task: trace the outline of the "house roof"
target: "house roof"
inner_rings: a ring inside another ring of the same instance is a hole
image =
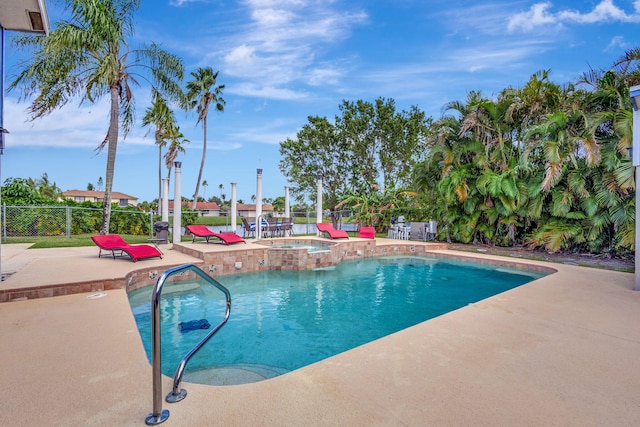
[[[237,210],[248,211],[255,211],[256,209],[256,205],[254,204],[237,204]],[[273,211],[274,209],[272,204],[263,204],[262,206],[262,210],[265,211]]]
[[[198,202],[196,206],[197,210],[220,210],[220,209],[219,205],[215,202]],[[187,206],[192,209],[193,203],[194,202],[184,202],[183,201],[182,206]],[[173,201],[169,201],[169,208],[172,209],[173,207]]]
[[[69,190],[61,193],[62,196],[67,198],[72,197],[87,197],[99,199],[104,199],[105,195],[104,191],[77,190]],[[112,191],[111,195],[112,199],[119,199],[138,200],[138,198],[121,192]]]

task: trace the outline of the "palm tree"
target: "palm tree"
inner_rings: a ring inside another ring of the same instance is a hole
[[[139,83],[137,78],[148,79],[137,70],[142,70],[149,73],[153,85],[158,85],[158,90],[176,93],[177,81],[183,78],[183,65],[179,58],[161,49],[155,43],[131,50],[128,40],[134,34],[133,17],[140,4],[140,0],[69,0],[71,19],[60,22],[48,37],[25,35],[16,39],[16,46],[26,48],[32,48],[34,54],[10,85],[10,90],[21,85],[24,96],[36,96],[29,109],[32,120],[42,117],[63,106],[80,95],[81,101],[93,102],[105,95],[110,96],[110,113],[108,129],[97,150],[107,147],[105,190],[101,235],[109,232],[113,178],[119,132],[121,127],[124,139],[133,126],[134,103],[131,85]]]
[[[615,65],[618,69],[620,73],[624,78],[629,86],[632,86],[640,84],[640,48],[638,47],[627,50],[621,58],[616,61]]]
[[[153,101],[151,106],[147,109],[142,121],[143,126],[155,125],[155,129],[154,133],[155,143],[158,147],[158,200],[160,201],[162,197],[162,178],[161,174],[162,162],[162,150],[168,144],[166,130],[176,125],[175,121],[175,117],[172,110],[168,106],[165,99],[155,88],[152,92]]]
[[[164,157],[166,166],[168,171],[167,176],[170,180],[171,171],[175,160],[179,153],[185,153],[185,149],[182,145],[189,142],[180,131],[179,126],[172,125],[164,130],[164,136],[169,143],[169,147]]]
[[[48,173],[43,173],[40,179],[35,181],[35,185],[40,195],[49,199],[56,200],[62,191],[57,187],[56,182],[51,182],[48,177]]]
[[[191,73],[194,80],[187,82],[187,97],[191,103],[191,108],[197,108],[198,116],[197,123],[203,122],[203,149],[200,167],[195,190],[193,197],[193,209],[196,209],[199,190],[205,163],[207,140],[207,118],[210,105],[213,104],[215,109],[220,112],[224,111],[225,101],[222,97],[222,92],[225,86],[223,85],[216,85],[216,80],[218,76],[218,72],[214,73],[210,66],[205,68],[200,68],[196,71]]]
[[[208,186],[208,184],[207,180],[204,180],[202,183],[203,188],[204,186],[204,193],[203,197],[206,201],[206,190]]]

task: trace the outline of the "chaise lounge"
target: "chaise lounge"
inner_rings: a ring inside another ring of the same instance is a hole
[[[192,242],[196,242],[196,238],[204,238],[207,244],[212,237],[221,240],[224,244],[228,245],[234,243],[246,242],[243,238],[232,232],[228,232],[218,233],[211,231],[207,226],[203,225],[188,225],[184,228],[193,236]]]
[[[344,238],[349,238],[349,237],[346,231],[342,230],[335,229],[332,224],[326,223],[316,223],[317,229],[322,233],[327,233],[331,239]]]
[[[375,239],[375,231],[376,233],[375,227],[371,226],[363,226],[359,228],[358,238]]]
[[[128,255],[134,263],[141,259],[152,258],[157,257],[162,258],[162,254],[158,249],[153,246],[145,244],[132,245],[127,242],[118,234],[108,234],[106,235],[100,235],[92,236],[91,238],[96,245],[100,248],[99,257],[102,257],[102,250],[110,251],[114,259],[118,256]]]

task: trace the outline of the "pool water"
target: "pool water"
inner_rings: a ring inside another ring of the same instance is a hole
[[[427,258],[402,256],[345,261],[331,268],[299,271],[268,271],[221,276],[215,278],[230,290],[232,301],[230,320],[190,361],[184,377],[186,381],[214,384],[233,384],[256,381],[282,374],[316,362],[541,277],[546,273]],[[209,330],[204,329],[180,333],[179,322],[207,319],[213,328],[223,318],[225,303],[223,294],[204,282],[166,282],[161,301],[162,344],[162,372],[172,377],[180,360]],[[151,360],[151,286],[130,293],[129,298],[147,354]]]
[[[325,251],[329,251],[331,249],[326,244],[320,243],[283,243],[279,244],[278,243],[274,244],[266,245],[271,248],[276,249],[306,249],[308,253],[312,253]]]

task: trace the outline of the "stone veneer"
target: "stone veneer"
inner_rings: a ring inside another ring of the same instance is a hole
[[[173,248],[203,261],[193,263],[212,277],[220,275],[268,270],[302,270],[332,266],[342,261],[377,256],[408,255],[428,256],[520,268],[551,273],[556,271],[552,268],[510,260],[499,260],[439,252],[433,252],[447,249],[447,244],[381,239],[366,240],[360,239],[333,241],[306,239],[270,239],[264,248],[258,248],[254,245],[248,248],[230,247],[224,251],[206,252],[198,250],[197,246],[176,244]],[[156,267],[144,268],[129,272],[124,278],[104,279],[66,284],[38,286],[0,291],[0,303],[89,292],[97,292],[124,288],[129,292],[139,288],[154,285],[159,275],[165,270],[177,265],[167,265],[160,268]],[[308,253],[305,248],[269,248],[274,244],[308,243],[312,244],[320,242],[328,246],[330,250]]]
[[[203,252],[199,251],[192,246],[181,245],[175,244],[174,248],[179,251],[203,260],[203,270],[213,277],[219,275],[250,272],[265,270],[302,270],[332,266],[342,261],[376,256],[393,255],[426,255],[429,250],[435,250],[446,249],[446,244],[426,244],[407,241],[395,241],[379,244],[377,240],[363,240],[365,239],[320,242],[330,247],[327,251],[309,252],[304,248],[272,248],[268,246],[280,244],[317,244],[319,240],[302,239],[275,239],[265,242],[265,249],[253,247],[245,249],[236,249],[227,251]]]
[[[142,268],[128,273],[123,278],[103,279],[84,281],[71,283],[26,287],[15,289],[10,289],[0,290],[0,303],[29,300],[34,299],[68,295],[80,293],[107,291],[117,289],[127,289],[128,292],[146,286],[154,285],[158,276],[167,269],[178,265],[168,265],[161,268],[155,267]],[[197,263],[198,266],[202,268],[201,263]]]

